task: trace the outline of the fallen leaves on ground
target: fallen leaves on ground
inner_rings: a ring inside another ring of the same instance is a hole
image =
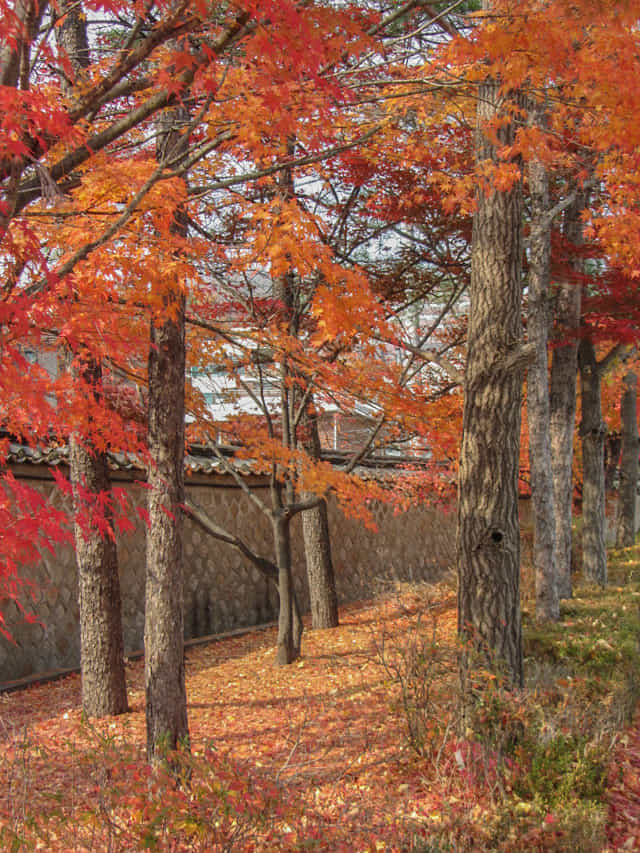
[[[406,589],[382,600],[343,607],[339,629],[305,632],[302,659],[287,667],[274,666],[275,629],[258,631],[188,649],[186,661],[191,754],[182,758],[182,784],[149,770],[145,761],[144,673],[141,660],[128,665],[130,713],[89,723],[82,720],[78,675],[0,697],[1,780],[0,829],[14,849],[79,850],[279,850],[386,851],[430,850],[428,838],[450,839],[456,850],[559,849],[551,815],[536,832],[534,848],[513,847],[517,831],[495,847],[496,804],[485,763],[482,779],[474,769],[473,745],[460,743],[440,725],[432,754],[418,758],[407,747],[406,723],[397,688],[379,659],[381,637],[390,647],[402,643],[425,608],[425,599]],[[612,843],[637,838],[639,791],[636,761],[625,752],[623,774],[611,797],[614,808]],[[456,618],[454,595],[445,587],[435,609],[438,647],[455,650]],[[442,701],[442,719],[453,718],[454,709]],[[635,742],[640,755],[640,734]]]
[[[390,684],[374,650],[376,638],[401,634],[415,618],[419,600],[408,597],[342,608],[340,628],[305,632],[302,659],[285,668],[274,664],[275,629],[260,631],[188,649],[186,659],[189,722],[192,753],[233,768],[239,778],[283,801],[286,813],[282,819],[272,815],[263,843],[271,849],[398,850],[420,823],[419,814],[432,810],[417,766],[405,745],[404,721],[390,699]],[[89,809],[97,788],[107,789],[124,758],[117,745],[127,745],[130,774],[144,777],[145,716],[143,663],[128,664],[129,714],[84,723],[80,708],[80,679],[76,675],[0,697],[0,730],[4,751],[1,806],[5,822],[17,826],[22,815],[44,814],[52,805],[71,822],[78,823]],[[455,604],[450,592],[438,620],[443,642],[455,641]],[[115,767],[103,766],[106,753],[119,762]],[[102,849],[97,829],[94,849]],[[87,845],[86,831],[77,843]],[[256,838],[246,841],[251,850]]]
[[[634,727],[622,736],[615,751],[609,771],[609,785],[608,790],[609,816],[608,837],[612,850],[640,850],[640,716],[636,718]]]

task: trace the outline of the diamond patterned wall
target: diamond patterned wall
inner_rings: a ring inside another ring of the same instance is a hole
[[[330,505],[330,523],[334,561],[340,602],[371,597],[385,580],[431,580],[454,562],[455,517],[426,507],[416,507],[403,514],[395,515],[392,507],[378,504],[373,511],[380,532],[372,533],[359,521],[347,518],[335,505]],[[71,547],[58,548],[54,556],[45,552],[39,565],[23,569],[23,575],[34,582],[33,600],[24,600],[25,607],[37,616],[39,623],[28,624],[12,601],[0,604],[15,645],[0,636],[0,683],[24,676],[79,665],[79,638],[75,557]],[[277,594],[273,586],[235,549],[210,537],[192,522],[186,521],[184,551],[185,573],[184,599],[186,639],[271,621],[277,618]],[[221,482],[219,475],[211,485],[187,485],[188,494],[218,525],[239,534],[264,557],[273,558],[270,522],[239,489]],[[127,654],[142,648],[144,617],[145,537],[143,522],[138,521],[136,532],[118,539],[121,580],[125,650]],[[293,521],[292,541],[295,582],[303,610],[309,609],[300,517]],[[52,481],[44,479],[38,485],[56,507],[62,500]],[[122,483],[138,505],[145,502],[145,489],[132,483]],[[256,491],[268,499],[266,488]]]

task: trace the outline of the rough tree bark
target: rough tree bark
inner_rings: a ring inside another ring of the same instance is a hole
[[[101,510],[96,505],[99,495],[111,490],[106,453],[97,451],[91,442],[74,433],[70,439],[70,465],[74,499],[74,530],[78,578],[78,590],[80,633],[82,709],[88,717],[99,717],[124,713],[128,710],[121,615],[121,602],[116,542],[111,536],[104,534],[91,517],[92,513]],[[82,368],[82,378],[93,389],[98,389],[101,381],[100,365],[91,360]],[[106,511],[106,522],[111,523],[110,513]],[[101,405],[97,396],[92,405]]]
[[[559,618],[559,603],[556,572],[555,513],[552,467],[548,373],[548,337],[550,322],[549,301],[551,258],[551,231],[548,177],[546,167],[537,159],[528,163],[528,179],[531,202],[531,221],[529,243],[528,292],[528,340],[535,345],[535,359],[528,369],[527,388],[527,410],[529,430],[529,453],[534,524],[534,559],[537,620],[556,622]]]
[[[580,323],[581,303],[581,288],[577,283],[566,282],[558,284],[555,303],[555,322],[562,342],[553,347],[550,382],[550,424],[555,514],[557,583],[559,598],[570,598],[572,593],[571,573],[572,557],[573,479],[573,447],[576,417],[577,381],[577,357],[578,347],[576,334]],[[574,247],[582,243],[582,222],[580,215],[586,203],[585,194],[578,194],[576,201],[565,211],[564,236]]]
[[[509,684],[521,686],[523,677],[520,599],[520,544],[518,510],[519,445],[523,374],[526,358],[522,346],[521,296],[521,252],[522,190],[519,179],[508,191],[478,190],[473,224],[468,349],[464,383],[465,394],[459,480],[457,551],[458,574],[458,628],[461,635],[471,641],[486,657],[489,666],[503,668]],[[496,82],[489,80],[479,86],[476,139],[476,162],[498,161],[495,145],[482,130],[486,124],[505,114],[505,104]],[[498,145],[511,145],[514,137],[514,126],[505,120],[498,131]]]
[[[317,507],[303,513],[302,520],[305,552],[310,599],[312,623],[312,628],[317,629],[333,628],[339,626],[339,612],[334,569],[332,560],[327,505],[324,499]],[[307,499],[311,497],[311,493],[304,493],[303,498]]]
[[[578,356],[581,390],[581,415],[580,433],[583,461],[582,528],[583,548],[583,570],[585,578],[604,587],[607,582],[607,561],[605,537],[605,493],[604,470],[604,445],[607,428],[602,417],[601,406],[601,390],[602,364],[598,364],[594,344],[584,337],[580,342]]]
[[[181,507],[184,500],[183,468],[184,464],[184,301],[181,294],[175,293],[172,298],[178,303],[173,318],[158,325],[152,324],[148,366],[149,382],[149,451],[152,462],[149,469],[148,488],[149,529],[147,534],[144,644],[146,697],[147,753],[150,760],[161,758],[162,749],[173,748],[188,738],[184,662],[182,529],[183,525]]]
[[[604,460],[605,472],[605,489],[606,493],[613,491],[617,486],[621,458],[622,444],[622,432],[608,432],[605,438]]]
[[[332,559],[327,507],[326,501],[322,500],[317,506],[302,513],[303,534],[313,629],[335,628],[339,623],[339,613],[334,568]],[[305,444],[309,453],[317,460],[320,456],[320,443],[317,420],[311,399],[307,401],[303,424],[306,434]],[[302,500],[309,500],[314,496],[310,493],[303,493]]]
[[[272,523],[278,572],[279,616],[276,662],[280,665],[290,664],[300,655],[303,626],[293,583],[291,558],[290,526],[293,515],[291,508],[295,502],[294,486],[287,471],[283,472],[283,482],[276,482],[277,477],[274,470],[271,489],[272,499]],[[297,445],[296,409],[300,402],[300,396],[291,380],[296,373],[289,363],[287,355],[283,352],[280,363],[280,423],[283,446],[294,449]],[[274,279],[274,295],[281,303],[281,320],[286,324],[288,333],[295,337],[299,333],[300,307],[297,297],[295,273],[290,271]],[[295,190],[292,170],[288,168],[282,171],[278,183],[278,190],[281,197],[288,200],[293,198]],[[295,152],[295,139],[288,140],[287,153],[292,156]]]
[[[628,547],[634,544],[636,531],[636,510],[638,475],[639,471],[638,458],[640,443],[637,420],[637,375],[631,371],[624,376],[624,389],[621,405],[622,449],[620,472],[619,501],[620,507],[616,543],[617,547]]]
[[[97,450],[89,437],[73,434],[70,439],[70,471],[74,497],[74,533],[78,578],[82,705],[85,716],[96,717],[125,713],[128,709],[121,612],[121,600],[116,541],[110,536],[102,533],[100,527],[90,521],[90,516],[98,495],[109,491],[111,487],[106,453]],[[65,52],[76,76],[80,76],[90,63],[85,17],[81,4],[70,0],[62,0],[59,11],[66,13],[63,23],[55,30],[58,48]],[[76,378],[87,384],[92,406],[101,406],[100,391],[102,380],[102,366],[87,352],[82,353],[78,368],[73,370]],[[70,368],[70,355],[66,353],[62,360]],[[84,514],[85,524],[79,523]],[[107,513],[107,523],[112,521]]]
[[[273,531],[276,554],[276,562],[278,569],[278,591],[280,600],[276,659],[277,665],[286,665],[294,661],[300,655],[301,629],[301,621],[294,625],[295,615],[293,582],[291,566],[290,521],[284,511],[273,518]]]
[[[89,68],[90,62],[90,54],[88,42],[86,22],[86,14],[83,9],[83,4],[77,0],[59,0],[58,5],[60,14],[64,16],[56,28],[56,39],[58,46],[66,52],[75,75],[81,74],[83,69]]]
[[[164,751],[187,743],[188,735],[184,658],[183,595],[183,562],[182,545],[184,492],[185,354],[185,297],[179,281],[169,283],[163,295],[166,309],[164,316],[152,318],[148,359],[148,448],[151,461],[148,474],[149,529],[147,534],[144,644],[145,660],[147,755],[152,763],[162,759]],[[159,123],[158,160],[169,159],[177,154],[177,146],[186,144],[186,138],[178,129],[186,121],[183,109],[166,111]],[[185,228],[179,208],[175,213],[175,231],[184,233]]]

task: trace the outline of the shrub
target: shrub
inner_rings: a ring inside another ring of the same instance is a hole
[[[451,648],[441,642],[439,638],[437,608],[431,599],[427,587],[417,586],[416,594],[420,610],[401,637],[391,637],[383,630],[380,637],[373,636],[373,646],[377,660],[382,666],[391,684],[398,688],[398,700],[396,708],[400,710],[405,722],[408,746],[419,756],[432,759],[437,766],[449,737],[455,733],[455,716],[451,701],[451,687],[456,670],[455,661]]]
[[[253,780],[246,767],[238,765],[209,746],[194,754],[181,750],[168,755],[166,764],[152,769],[146,762],[138,747],[127,741],[106,736],[96,729],[86,725],[85,732],[92,748],[79,752],[72,743],[65,745],[69,756],[76,762],[77,789],[61,791],[42,800],[37,793],[35,765],[53,759],[40,749],[34,750],[26,739],[11,769],[16,787],[24,791],[23,799],[6,800],[10,808],[0,815],[0,842],[3,849],[14,851],[48,849],[128,851],[147,849],[161,851],[230,851],[254,846],[259,839],[266,843],[275,812],[280,813],[281,791],[264,779]]]

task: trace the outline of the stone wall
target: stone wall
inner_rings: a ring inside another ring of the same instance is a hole
[[[455,517],[426,507],[417,507],[395,516],[392,507],[380,504],[373,509],[379,531],[375,534],[358,521],[347,517],[334,505],[330,505],[330,526],[339,598],[342,603],[372,596],[385,580],[433,580],[452,563],[455,538]],[[75,557],[71,547],[61,547],[54,554],[43,553],[40,565],[23,569],[23,575],[34,581],[33,601],[24,603],[41,621],[35,625],[26,622],[12,601],[0,604],[15,645],[0,636],[0,683],[28,675],[79,665],[79,638]],[[277,592],[236,550],[210,537],[188,519],[185,530],[185,637],[189,639],[277,619]],[[188,479],[188,496],[222,526],[242,534],[247,542],[268,558],[273,554],[269,521],[228,478],[218,475]],[[119,538],[119,547],[125,648],[126,654],[143,648],[144,607],[145,543],[144,525],[139,521],[135,532]],[[292,542],[295,583],[304,611],[309,608],[300,517],[293,521]],[[61,505],[62,498],[44,468],[39,475],[30,469],[29,477],[50,498],[52,505]],[[135,502],[144,504],[145,489],[129,480],[118,484],[126,487]],[[254,484],[267,497],[264,485]]]

